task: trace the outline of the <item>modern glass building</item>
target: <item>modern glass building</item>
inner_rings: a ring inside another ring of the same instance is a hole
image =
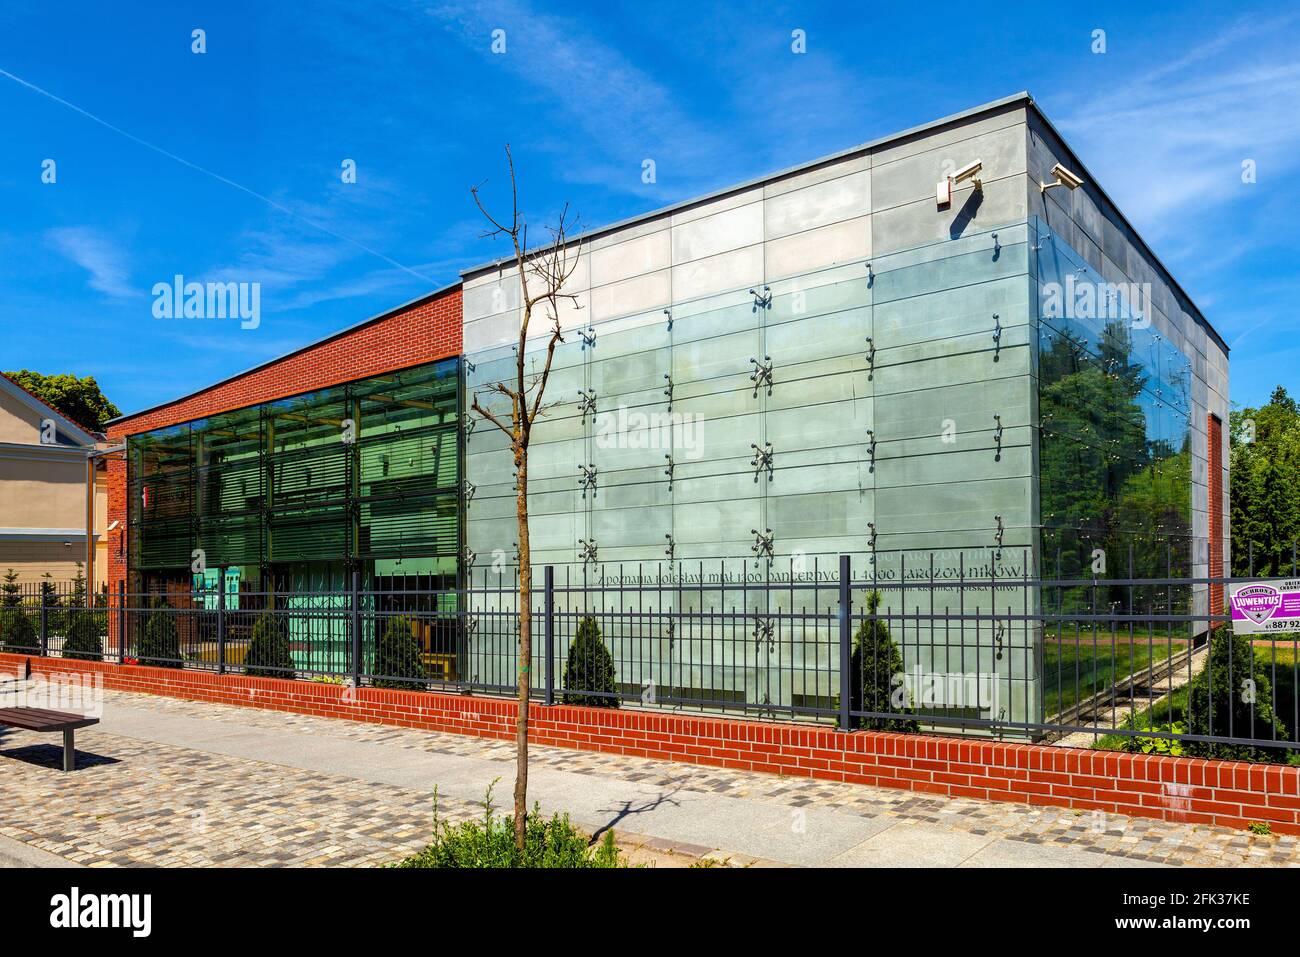
[[[692,585],[653,599],[683,613],[733,598],[707,586],[781,579],[833,582],[838,555],[852,555],[854,579],[880,583],[885,612],[901,616],[922,601],[934,609],[1007,610],[1006,624],[969,634],[911,620],[898,633],[907,668],[993,675],[998,694],[974,716],[1033,722],[1070,707],[1060,676],[1078,664],[1068,637],[1017,616],[1160,600],[1203,613],[1213,597],[1201,588],[1148,596],[1105,586],[1026,591],[1017,580],[1209,576],[1227,552],[1227,346],[1025,93],[582,236],[559,319],[563,332],[529,458],[532,559],[568,580]],[[469,410],[472,395],[491,408],[491,384],[513,377],[520,318],[518,279],[509,260],[465,270],[460,284],[367,324],[343,355],[325,343],[221,385],[223,399],[181,402],[203,414],[145,411],[115,425],[130,449],[125,574],[140,586],[190,587],[195,549],[240,588],[286,594],[343,588],[354,569],[368,585],[414,573],[434,587],[459,585],[517,562],[514,470],[504,435]],[[780,624],[806,597],[758,587],[740,600],[757,636],[737,657],[735,640],[638,628],[607,636],[626,689],[652,682],[690,697],[763,709],[825,707],[836,693],[838,664],[826,639]],[[479,595],[464,610],[474,681],[513,682],[512,636],[472,625],[499,610],[497,600]],[[525,361],[540,370],[549,321],[536,317]],[[908,594],[913,580],[939,585]]]

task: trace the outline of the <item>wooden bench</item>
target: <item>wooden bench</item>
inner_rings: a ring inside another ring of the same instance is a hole
[[[62,731],[64,747],[63,768],[65,772],[74,770],[75,764],[74,733],[76,729],[100,723],[98,718],[78,714],[35,708],[18,707],[14,708],[0,708],[0,725],[4,725],[40,733],[49,733]]]

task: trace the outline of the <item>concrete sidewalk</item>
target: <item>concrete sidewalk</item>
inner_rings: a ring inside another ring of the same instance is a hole
[[[78,734],[81,762],[72,776],[52,771],[56,749],[22,732],[0,736],[0,774],[20,782],[23,801],[0,810],[0,835],[66,860],[93,864],[374,864],[402,857],[428,840],[431,796],[437,787],[441,812],[453,821],[479,815],[485,792],[496,781],[496,803],[507,804],[514,774],[512,745],[502,742],[140,695],[108,693],[102,724]],[[566,811],[584,829],[642,836],[657,850],[729,858],[734,862],[813,866],[1099,867],[1294,864],[1300,861],[1294,837],[1259,837],[1214,828],[916,795],[911,793],[535,746],[529,793],[545,812]]]

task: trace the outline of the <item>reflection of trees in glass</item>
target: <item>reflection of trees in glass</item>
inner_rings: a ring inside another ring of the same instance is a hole
[[[1042,325],[1040,343],[1040,493],[1044,573],[1051,578],[1092,578],[1094,549],[1105,551],[1106,573],[1098,578],[1149,578],[1185,574],[1190,555],[1190,466],[1186,417],[1157,401],[1146,387],[1155,374],[1135,359],[1130,331],[1124,322],[1108,323],[1093,353],[1074,335]],[[1063,610],[1143,603],[1168,596],[1139,596],[1122,586],[1107,589],[1077,588],[1062,597]]]

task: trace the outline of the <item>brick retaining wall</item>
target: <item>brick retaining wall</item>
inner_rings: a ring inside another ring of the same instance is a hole
[[[630,710],[532,705],[530,740],[540,744],[908,790],[932,794],[1111,812],[1185,823],[1203,823],[1241,829],[1254,821],[1268,821],[1276,832],[1300,834],[1300,768],[940,737],[870,732],[839,733],[829,728]],[[105,690],[145,693],[500,739],[513,739],[516,703],[511,699],[364,688],[354,691],[340,685],[180,670],[0,654],[0,672],[13,674],[29,660],[33,675],[101,673]]]

